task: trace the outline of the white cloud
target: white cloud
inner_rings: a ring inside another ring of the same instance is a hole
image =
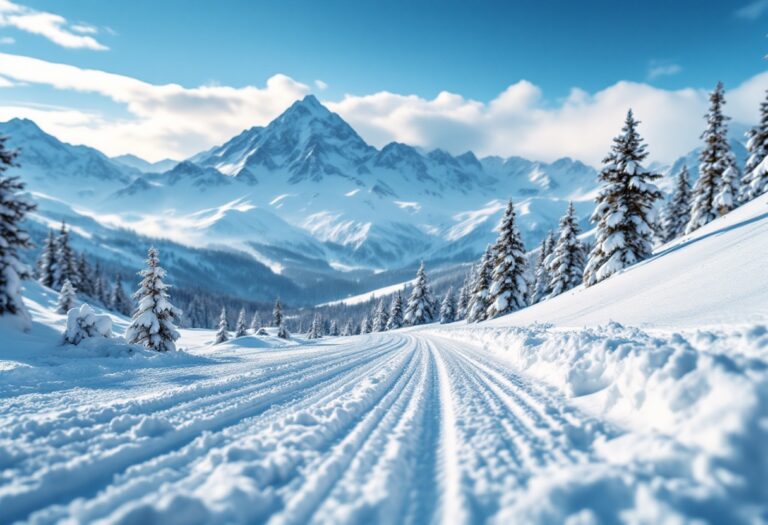
[[[325,90],[328,88],[328,84],[327,83],[323,81],[318,79],[319,80],[315,80],[314,83],[317,89],[321,90]]]
[[[652,61],[648,70],[648,79],[655,79],[659,77],[676,75],[682,71],[682,67],[680,65],[673,63],[663,63],[656,61]]]
[[[12,37],[5,36],[7,37],[0,37],[0,44],[5,45],[10,45],[15,44],[16,40]]]
[[[574,88],[563,101],[547,100],[539,87],[524,80],[511,85],[490,102],[475,101],[454,93],[442,92],[432,99],[386,92],[361,96],[347,95],[340,100],[323,102],[347,120],[367,142],[379,147],[394,140],[430,149],[439,147],[457,154],[471,149],[479,155],[516,155],[549,161],[566,155],[597,165],[609,149],[613,137],[619,132],[627,109],[631,107],[642,122],[640,129],[648,143],[652,160],[669,161],[697,146],[707,105],[706,89],[663,90],[647,84],[621,81],[593,94]],[[0,75],[15,83],[41,84],[57,89],[104,96],[126,109],[129,117],[112,118],[104,114],[65,108],[0,106],[0,117],[26,116],[63,140],[95,146],[110,155],[132,152],[150,160],[185,157],[224,141],[248,127],[266,124],[297,99],[310,92],[310,87],[284,75],[274,75],[261,87],[249,86],[238,88],[214,85],[186,88],[176,84],[155,85],[130,77],[0,52]],[[727,111],[737,124],[752,124],[757,120],[758,108],[768,84],[768,73],[760,74],[727,91]]]
[[[86,24],[69,24],[65,18],[57,14],[35,10],[8,0],[0,0],[0,26],[13,27],[22,31],[42,36],[56,44],[68,48],[83,48],[95,50],[107,50],[108,48],[91,36],[84,35],[84,33],[92,34],[97,32],[94,27]]]
[[[768,0],[753,0],[735,11],[737,17],[745,19],[754,20],[758,19],[768,8]]]

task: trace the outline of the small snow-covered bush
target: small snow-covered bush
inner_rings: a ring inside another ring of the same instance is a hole
[[[72,344],[76,345],[85,339],[95,337],[112,338],[112,319],[107,315],[102,315],[96,314],[89,304],[83,304],[78,308],[73,308],[68,311],[67,325],[64,335],[64,343]]]

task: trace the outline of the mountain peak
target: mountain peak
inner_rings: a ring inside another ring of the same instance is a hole
[[[279,118],[289,118],[294,115],[308,115],[317,118],[323,118],[332,114],[315,96],[310,94],[301,99],[294,102]]]

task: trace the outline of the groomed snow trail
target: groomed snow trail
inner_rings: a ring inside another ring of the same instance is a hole
[[[19,374],[0,390],[0,522],[67,522],[170,523],[477,523],[491,519],[505,503],[525,489],[529,477],[554,466],[591,461],[593,443],[610,432],[593,419],[582,415],[552,390],[514,374],[484,350],[418,331],[322,340],[317,345],[263,350],[228,344],[177,362],[169,358],[166,366],[109,368],[110,362],[84,376],[65,367],[49,377]]]

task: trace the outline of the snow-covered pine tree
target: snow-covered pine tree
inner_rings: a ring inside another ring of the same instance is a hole
[[[339,332],[338,325],[337,321],[335,319],[330,322],[330,326],[328,331],[328,335],[334,337],[339,336]]]
[[[252,333],[257,333],[262,326],[260,314],[257,310],[253,315],[250,324],[250,329],[254,332]]]
[[[341,332],[341,337],[345,337],[353,335],[354,330],[353,325],[351,321],[347,321],[344,326]]]
[[[417,271],[416,282],[409,297],[407,306],[404,315],[404,323],[413,326],[432,322],[435,318],[437,313],[435,301],[431,293],[423,261]]]
[[[464,281],[460,289],[456,306],[455,320],[461,320],[466,318],[469,303],[471,282],[470,281],[469,276],[467,276]]]
[[[500,224],[498,238],[492,249],[492,265],[491,284],[489,290],[489,303],[487,313],[487,318],[493,318],[516,311],[527,306],[528,286],[528,262],[522,238],[515,222],[516,217],[513,204],[510,199]]]
[[[584,256],[583,247],[578,237],[580,231],[572,202],[570,202],[565,215],[561,219],[559,225],[559,236],[550,260],[548,271],[551,277],[550,286],[550,297],[556,296],[581,284],[584,271]]]
[[[60,291],[60,294],[58,303],[57,312],[61,314],[65,314],[75,306],[76,298],[76,294],[75,289],[71,282],[67,279],[65,279]]]
[[[83,304],[78,308],[72,308],[68,312],[67,326],[63,335],[63,340],[65,344],[70,344],[77,345],[84,340],[97,337],[106,338],[112,338],[112,319],[107,315],[97,315],[89,304]]]
[[[467,321],[471,323],[481,322],[487,319],[487,312],[489,304],[489,291],[492,269],[492,259],[491,246],[488,246],[474,272],[474,280],[472,284],[469,306],[467,317]]]
[[[322,337],[323,333],[322,322],[319,314],[315,314],[315,315],[311,324],[310,329],[307,336],[308,339],[318,339]]]
[[[27,214],[35,209],[35,205],[28,201],[21,193],[24,189],[24,184],[19,181],[18,177],[6,176],[5,171],[9,168],[15,166],[16,151],[8,150],[5,146],[6,138],[0,137],[0,315],[14,315],[22,321],[24,330],[29,327],[29,315],[23,303],[21,280],[32,277],[32,271],[19,259],[19,250],[32,247],[29,238],[21,225]]]
[[[714,90],[710,95],[710,107],[706,116],[707,126],[701,137],[704,141],[704,146],[699,157],[699,176],[694,187],[690,221],[686,229],[687,234],[710,222],[719,216],[717,208],[716,197],[721,189],[724,170],[728,168],[730,160],[730,149],[727,139],[727,122],[729,118],[723,115],[723,106],[725,102],[723,83],[719,82]]]
[[[653,182],[660,176],[646,170],[640,164],[648,155],[645,145],[637,130],[638,122],[629,110],[621,134],[615,138],[610,152],[603,162],[604,166],[599,175],[602,186],[596,200],[596,207],[591,219],[596,225],[596,242],[589,255],[584,274],[584,285],[590,286],[605,279],[627,267],[651,256],[652,245],[655,202],[663,196]]]
[[[747,132],[747,149],[749,154],[745,165],[741,201],[745,202],[753,199],[768,191],[768,162],[764,162],[768,155],[768,90],[766,90],[766,98],[760,105],[760,123]]]
[[[95,286],[93,273],[84,253],[81,253],[77,260],[77,270],[79,278],[79,282],[78,291],[83,294],[91,298],[95,298]]]
[[[676,178],[674,190],[668,202],[665,207],[663,215],[663,230],[665,242],[668,242],[684,234],[687,225],[690,220],[691,194],[691,188],[687,166],[684,164]]]
[[[366,334],[371,333],[372,329],[372,324],[368,315],[364,315],[362,319],[360,325],[360,334]]]
[[[735,157],[732,152],[729,152],[725,159],[727,166],[723,172],[719,189],[717,194],[714,199],[714,204],[719,216],[725,215],[734,209],[739,206],[742,192],[742,182],[741,175]]]
[[[273,324],[276,328],[282,326],[283,322],[282,306],[279,298],[277,298],[273,310]]]
[[[54,285],[59,287],[63,284],[64,280],[69,280],[73,286],[79,286],[79,282],[75,255],[70,245],[69,237],[69,233],[64,222],[62,222],[59,236],[56,240],[55,263],[54,272],[55,280]]]
[[[440,324],[446,324],[456,321],[456,306],[452,286],[446,293],[440,308]]]
[[[247,331],[246,316],[245,308],[241,308],[237,319],[235,331],[235,337],[242,337],[247,335]]]
[[[172,351],[176,350],[175,341],[180,337],[175,325],[179,322],[182,315],[182,311],[171,304],[168,292],[169,286],[163,282],[167,272],[159,265],[158,251],[153,247],[149,247],[146,263],[146,268],[139,272],[141,279],[138,290],[133,295],[138,304],[137,308],[131,319],[131,323],[126,331],[126,338],[129,343],[142,345],[148,349],[161,352]]]
[[[54,286],[55,280],[55,254],[56,248],[55,237],[53,231],[49,230],[48,235],[42,249],[38,262],[38,280],[42,285],[50,288]]]
[[[390,307],[387,324],[386,325],[386,330],[392,330],[400,328],[403,326],[403,311],[402,296],[399,291],[394,294]]]
[[[115,277],[115,281],[111,293],[109,303],[112,310],[124,315],[130,315],[133,306],[123,287],[121,276],[118,272]]]
[[[551,276],[549,272],[549,268],[555,243],[552,231],[549,231],[541,243],[536,265],[534,285],[531,292],[530,303],[534,304],[539,302],[547,297],[551,294]]]
[[[374,314],[372,325],[372,331],[376,332],[380,332],[385,331],[388,323],[389,317],[384,301],[380,299],[377,304]]]
[[[228,324],[227,315],[226,311],[226,307],[222,307],[218,322],[216,335],[215,337],[214,344],[218,344],[229,341]]]

